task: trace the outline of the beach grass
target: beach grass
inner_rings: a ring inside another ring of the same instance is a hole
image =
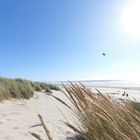
[[[5,78],[0,77],[0,100],[3,100],[12,98],[16,98],[18,99],[23,98],[28,99],[32,97],[35,90],[36,91],[40,91],[45,90],[45,92],[47,92],[51,93],[51,90],[59,90],[59,88],[55,85],[48,84],[46,83],[38,82],[34,82],[32,81],[19,78],[15,79]]]
[[[133,102],[131,103],[134,108],[138,111],[140,112],[140,103],[136,102]]]
[[[0,78],[0,100],[2,100],[12,98],[18,98],[16,99],[24,98],[28,99],[33,96],[33,90],[31,85],[28,81],[22,80],[23,81],[19,81],[12,79],[4,78]]]
[[[75,117],[75,120],[77,120],[74,125],[68,122],[65,122],[66,125],[74,131],[75,137],[79,136],[84,140],[140,140],[140,119],[139,104],[133,104],[129,102],[122,102],[118,101],[112,97],[111,97],[107,95],[103,95],[97,88],[97,93],[92,92],[91,90],[83,85],[75,84],[71,83],[67,85],[62,85],[65,89],[64,93],[67,97],[71,104],[71,108],[70,106],[67,102],[63,101],[54,95],[51,97],[53,97],[57,100],[65,105],[72,111]]]
[[[47,92],[51,93],[51,90],[60,90],[60,89],[57,85],[45,83],[46,82],[35,82],[33,83],[32,81],[32,85],[34,89],[34,90],[38,91],[42,91],[43,90]]]
[[[116,99],[106,95],[104,95],[99,91],[97,90],[98,94],[93,92],[88,88],[83,85],[78,85],[70,83],[72,84],[69,85],[64,85],[65,88],[67,92],[67,95],[69,99],[73,105],[74,106],[73,111],[80,124],[79,126],[74,126],[68,123],[67,123],[69,127],[73,129],[77,134],[82,136],[85,140],[103,140],[101,139],[108,140],[113,140],[111,139],[118,140],[124,140],[122,139],[129,140],[139,140],[140,138],[140,114],[137,110],[136,107],[132,106],[132,103],[128,102],[119,103]]]

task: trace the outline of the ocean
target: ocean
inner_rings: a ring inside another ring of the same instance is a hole
[[[76,83],[81,83],[85,85],[93,87],[92,86],[94,87],[95,86],[100,86],[115,87],[129,87],[136,88],[134,87],[139,88],[140,88],[140,81],[136,81],[124,80],[84,80],[80,81],[70,81]],[[59,84],[63,83],[66,84],[69,82],[67,81],[54,81],[56,82],[51,82],[51,83],[55,84]]]

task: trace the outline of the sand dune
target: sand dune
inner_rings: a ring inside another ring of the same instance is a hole
[[[66,127],[62,121],[66,121],[65,120],[63,116],[59,110],[63,110],[63,112],[66,117],[71,119],[70,111],[63,105],[49,96],[44,94],[44,93],[35,92],[35,94],[33,98],[29,100],[15,100],[5,101],[1,103],[0,104],[0,140],[35,140],[29,133],[29,131],[34,132],[41,135],[45,137],[44,132],[44,131],[40,125],[40,121],[39,120],[37,114],[41,114],[46,122],[49,129],[54,139],[59,140],[65,139],[72,136],[70,130]],[[60,98],[65,100],[65,97],[61,92],[57,91],[53,91],[54,94],[59,96]]]
[[[45,139],[45,134],[37,115],[40,114],[42,115],[49,129],[54,140],[74,140],[70,137],[72,137],[72,133],[70,129],[66,126],[64,125],[63,121],[66,121],[65,116],[69,121],[74,122],[74,118],[73,115],[68,108],[67,108],[62,104],[57,101],[50,96],[49,96],[44,93],[39,92],[35,92],[34,97],[29,100],[17,100],[13,99],[9,101],[4,101],[0,103],[0,140],[35,140],[35,138],[30,135],[29,132],[35,132],[40,135],[42,135]],[[126,98],[122,96],[124,89],[112,88],[97,88],[103,93],[109,93],[113,96],[117,98]],[[140,102],[140,91],[138,90],[133,90],[125,89],[126,93],[129,93],[129,98],[133,99],[134,97],[136,101]],[[58,91],[53,91],[53,94],[66,102],[68,102],[67,98],[66,98],[62,92]],[[95,91],[94,87],[91,89]],[[117,93],[118,94],[113,94],[113,93]]]

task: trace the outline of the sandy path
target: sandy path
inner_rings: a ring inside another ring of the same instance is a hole
[[[29,131],[34,132],[41,134],[45,139],[44,131],[40,125],[40,122],[37,116],[37,114],[41,114],[46,122],[48,127],[49,128],[54,139],[55,140],[61,140],[66,139],[66,135],[69,136],[71,135],[70,131],[64,124],[61,120],[65,121],[65,120],[63,116],[60,112],[57,107],[59,106],[59,110],[63,110],[64,115],[71,120],[72,120],[72,116],[69,110],[63,105],[49,96],[44,94],[44,93],[35,92],[35,94],[33,98],[29,100],[17,100],[5,101],[2,103],[0,103],[0,140],[35,140],[29,133]],[[62,93],[58,91],[54,91],[53,93],[58,96],[62,99],[66,101],[65,97]]]

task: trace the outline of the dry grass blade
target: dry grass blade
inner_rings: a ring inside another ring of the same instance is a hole
[[[41,115],[38,114],[38,116],[44,129],[49,140],[53,140],[52,136],[51,135],[49,130],[45,124],[45,123]]]
[[[70,109],[71,109],[71,107],[59,98],[51,94],[47,94],[50,96],[51,96],[66,106]]]
[[[31,132],[29,132],[32,136],[39,140],[43,140],[38,134]]]
[[[82,134],[80,130],[79,130],[74,126],[66,122],[64,122],[66,125],[77,133],[80,134]]]
[[[76,107],[77,111],[81,113],[82,116],[82,112],[80,107],[78,103],[79,102],[80,103],[77,95],[79,95],[74,93],[76,93],[76,89],[78,93],[79,92],[74,85],[73,86],[65,87],[65,88],[71,99],[72,100],[70,100],[72,104]]]

